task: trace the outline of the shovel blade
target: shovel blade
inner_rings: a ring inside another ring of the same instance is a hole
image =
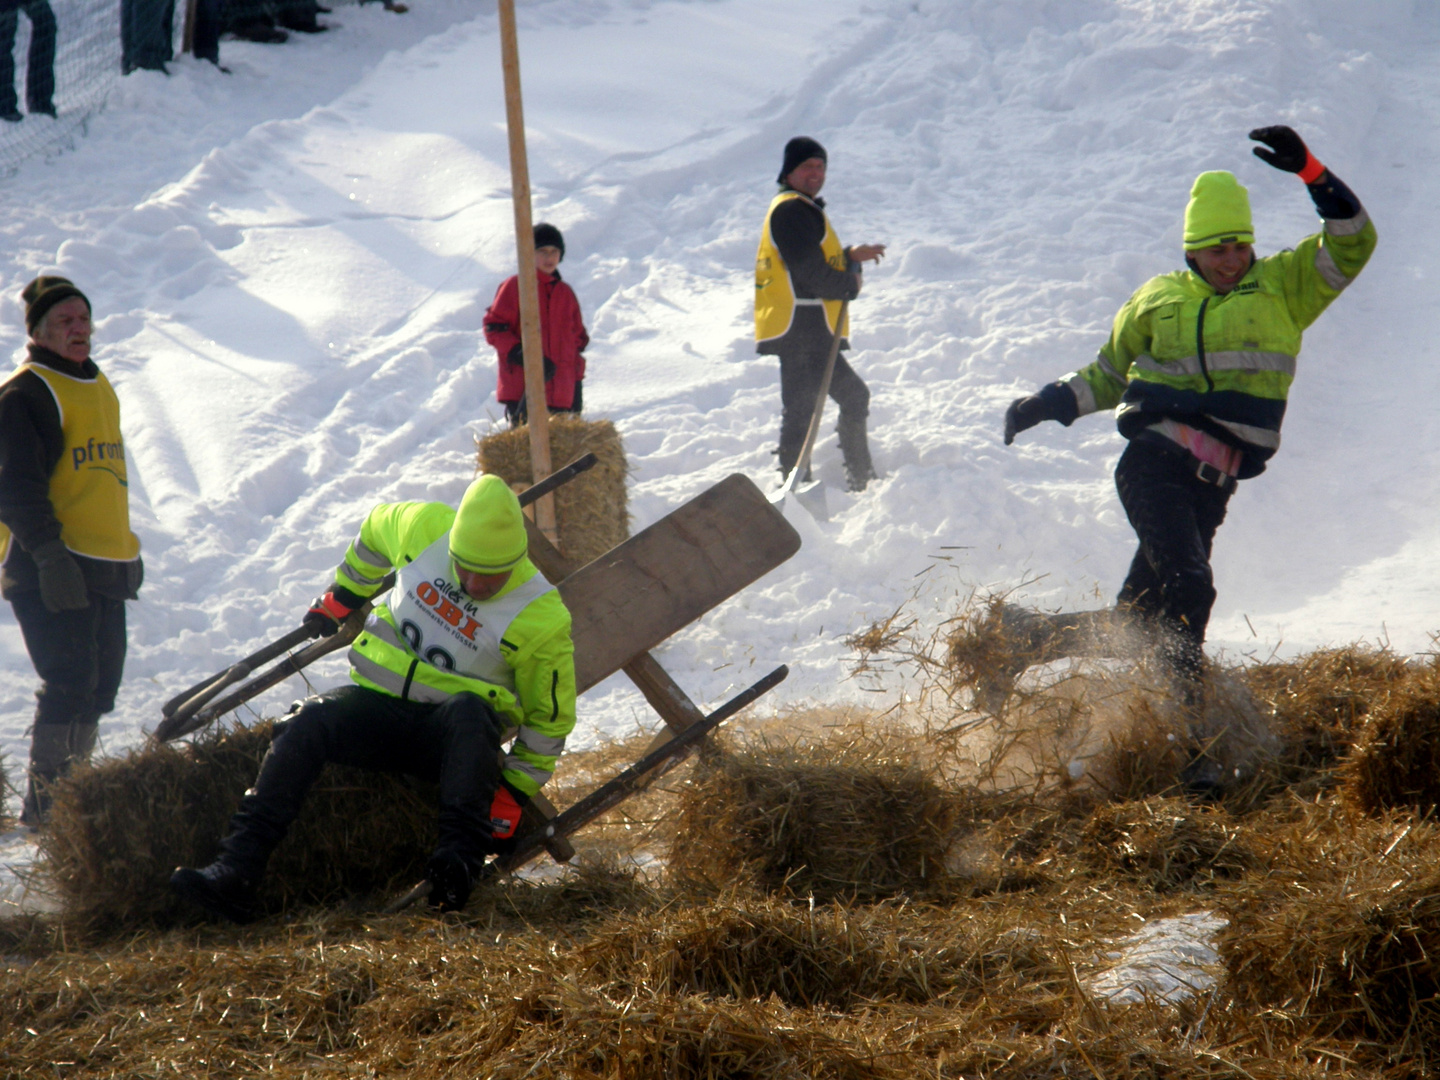
[[[797,502],[817,521],[828,521],[830,517],[823,482],[818,480],[802,485],[796,485],[792,492]]]

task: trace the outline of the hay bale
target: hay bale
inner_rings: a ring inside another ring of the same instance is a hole
[[[1440,1044],[1440,832],[1432,825],[1394,814],[1382,820],[1359,818],[1336,804],[1310,804],[1292,822],[1262,821],[1250,830],[1249,839],[1267,870],[1219,890],[1218,903],[1230,926],[1220,935],[1219,952],[1229,972],[1229,989],[1242,1007],[1253,1010],[1272,1009],[1296,1031],[1369,1044],[1394,1060],[1425,1055]]]
[[[168,890],[168,877],[177,865],[200,866],[214,858],[229,817],[254,779],[272,737],[272,721],[202,734],[191,744],[149,744],[120,757],[75,770],[57,786],[48,828],[40,834],[38,871],[53,885],[68,920],[96,934],[148,925],[166,925],[192,916]],[[263,909],[274,910],[296,903],[320,903],[414,882],[435,839],[437,801],[432,789],[399,778],[329,765],[308,796],[300,816],[272,858],[259,897]]]
[[[1397,686],[1363,721],[1353,751],[1340,768],[1342,792],[1346,799],[1363,812],[1372,814],[1392,809],[1411,807],[1431,813],[1440,805],[1440,688],[1433,679],[1411,679]]]
[[[699,764],[680,801],[675,840],[670,856],[671,873],[692,887],[718,892],[737,880],[749,880],[762,889],[825,899],[844,897],[867,899],[943,889],[947,882],[945,857],[961,812],[960,799],[939,787],[928,773],[911,762],[893,758],[883,740],[858,739],[846,745],[779,746],[765,744],[708,757]]]
[[[1180,798],[1154,798],[1136,802],[1102,805],[1092,813],[1082,832],[1079,853],[1088,864],[1102,872],[1126,874],[1158,892],[1207,887],[1219,880],[1236,880],[1256,865],[1255,857],[1233,819],[1222,808],[1198,807]]]
[[[590,421],[562,414],[550,419],[551,460],[558,468],[588,452],[594,452],[599,460],[594,467],[561,487],[554,495],[561,551],[577,566],[587,564],[629,537],[628,495],[625,482],[628,470],[620,437],[611,420]],[[531,466],[528,424],[516,428],[496,431],[477,441],[478,471],[500,476],[513,487],[525,488],[535,483]]]
[[[1432,667],[1413,665],[1387,650],[1354,645],[1343,648],[1318,650],[1290,661],[1252,665],[1241,672],[1240,677],[1273,714],[1272,725],[1281,745],[1275,762],[1277,778],[1281,783],[1331,786],[1334,767],[1349,753],[1366,717],[1398,688],[1416,678],[1429,678]]]

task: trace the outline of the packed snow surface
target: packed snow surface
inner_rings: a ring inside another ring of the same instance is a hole
[[[1382,237],[1372,265],[1307,335],[1280,453],[1266,475],[1241,486],[1218,540],[1212,650],[1239,657],[1366,639],[1424,651],[1436,626],[1440,508],[1431,274],[1440,274],[1435,188],[1440,170],[1440,8],[1394,0],[542,0],[520,5],[522,72],[536,214],[565,230],[564,266],[592,329],[586,409],[618,423],[629,456],[636,529],[735,471],[772,486],[778,410],[777,362],[753,354],[752,257],[785,140],[805,132],[829,147],[827,201],[843,242],[890,245],[853,308],[853,363],[872,388],[871,438],[883,480],[850,497],[829,423],[815,459],[835,513],[828,523],[796,519],[806,544],[795,558],[658,650],[662,663],[699,703],[712,706],[782,661],[793,675],[768,701],[887,702],[904,689],[852,680],[846,636],[907,602],[933,624],[974,588],[1010,590],[1045,608],[1100,606],[1116,591],[1134,547],[1109,476],[1123,444],[1106,415],[1032,430],[1006,449],[999,432],[1007,401],[1091,360],[1117,308],[1147,277],[1179,266],[1180,214],[1197,171],[1232,168],[1250,189],[1262,253],[1291,245],[1318,226],[1302,184],[1250,156],[1249,128],[1290,122],[1368,205]],[[22,355],[20,287],[38,271],[59,270],[88,291],[98,317],[96,354],[122,399],[135,526],[143,542],[148,581],[133,605],[126,684],[101,736],[111,753],[139,742],[167,697],[294,627],[371,506],[384,500],[457,499],[472,474],[475,441],[501,417],[480,316],[515,260],[504,109],[494,9],[457,0],[420,0],[401,18],[372,5],[337,10],[331,32],[277,47],[224,43],[226,74],[192,61],[128,77],[71,148],[21,168],[0,211],[0,349]],[[14,769],[26,756],[34,676],[9,611],[0,612],[0,739]],[[577,745],[654,721],[622,676],[583,698]],[[299,678],[254,703],[271,711],[305,692]],[[343,681],[338,655],[309,672],[315,687]]]

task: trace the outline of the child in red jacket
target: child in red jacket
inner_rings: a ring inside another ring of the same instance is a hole
[[[553,224],[541,223],[533,226],[547,407],[552,412],[580,413],[582,408],[582,383],[585,373],[584,351],[589,341],[575,294],[557,272],[565,250],[563,235]],[[525,421],[523,352],[520,334],[518,274],[502,283],[483,320],[486,340],[496,349],[498,362],[497,397],[513,427]]]

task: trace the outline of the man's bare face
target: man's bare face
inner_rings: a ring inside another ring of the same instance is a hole
[[[83,298],[72,296],[52,307],[41,320],[32,335],[32,340],[37,344],[62,357],[78,364],[88,359],[90,355],[92,326],[89,306]]]
[[[1250,243],[1236,242],[1215,245],[1190,252],[1204,279],[1221,295],[1228,293],[1242,280],[1252,264],[1253,247]]]
[[[786,178],[788,185],[795,190],[811,198],[816,197],[824,185],[826,177],[826,160],[819,157],[813,157],[799,164]]]
[[[484,574],[465,570],[456,565],[454,569],[459,583],[466,594],[476,601],[486,601],[497,595],[509,580],[512,572],[508,570],[497,574]]]

